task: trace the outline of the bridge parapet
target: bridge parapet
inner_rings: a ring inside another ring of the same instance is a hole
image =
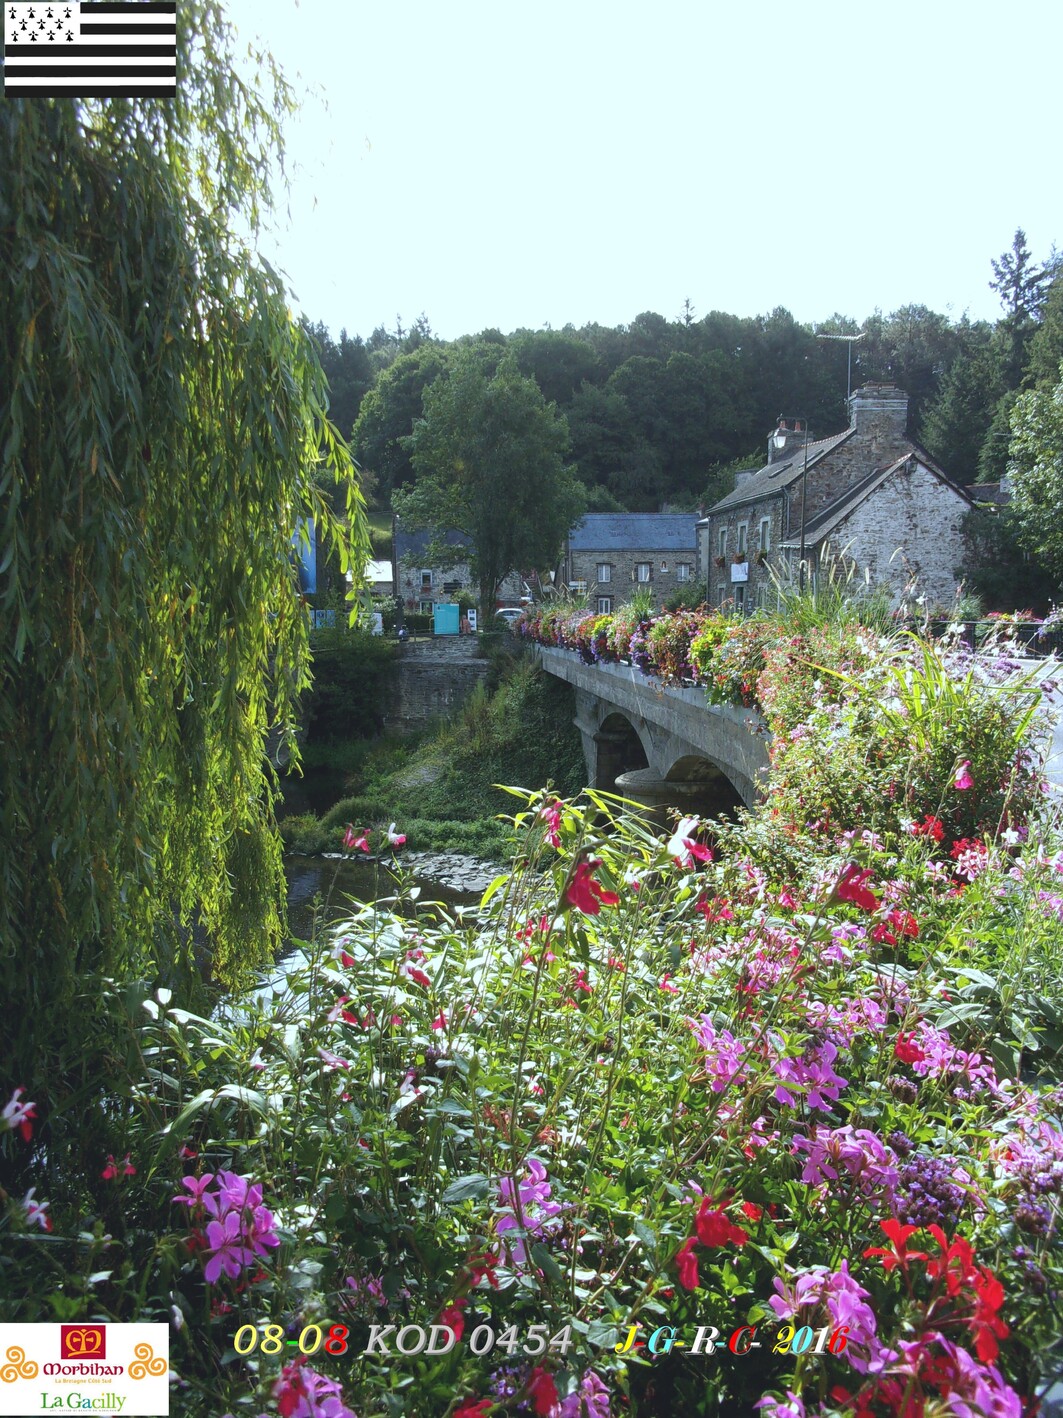
[[[586,665],[570,651],[537,645],[541,665],[549,673],[572,684],[576,693],[575,723],[582,735],[589,785],[613,792],[619,774],[649,768],[664,780],[680,783],[702,782],[707,788],[722,776],[748,807],[763,796],[767,774],[769,731],[761,715],[752,710],[707,704],[703,689],[667,687],[630,666],[611,664]]]

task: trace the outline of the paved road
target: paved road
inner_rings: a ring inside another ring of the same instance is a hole
[[[1052,725],[1052,736],[1045,763],[1046,775],[1056,794],[1063,798],[1063,665],[1056,659],[1037,659],[1022,657],[1020,663],[1025,667],[1038,669],[1038,680],[1049,679],[1059,686],[1054,697],[1056,703],[1045,706],[1043,713]]]

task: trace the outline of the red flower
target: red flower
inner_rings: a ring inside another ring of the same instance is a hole
[[[900,1061],[906,1063],[915,1063],[924,1060],[926,1056],[925,1052],[913,1042],[914,1036],[910,1034],[908,1035],[900,1034],[895,1042],[894,1055]]]
[[[598,915],[602,905],[618,905],[619,897],[616,893],[605,890],[592,875],[592,869],[602,864],[599,860],[580,857],[576,864],[573,874],[563,894],[563,900],[565,904],[589,915]]]
[[[107,1156],[108,1165],[101,1171],[101,1177],[108,1180],[118,1178],[120,1168],[123,1175],[134,1175],[137,1169],[130,1163],[130,1154],[126,1153],[121,1164],[116,1163],[112,1155]]]
[[[756,1222],[760,1220],[763,1214],[763,1209],[748,1201],[743,1201],[741,1208],[746,1217],[752,1222]]]
[[[898,934],[917,938],[919,933],[917,921],[912,914],[899,909],[895,909],[889,912],[887,919]]]
[[[1009,1333],[1008,1325],[997,1314],[1005,1298],[1003,1286],[988,1268],[980,1267],[974,1282],[976,1301],[975,1312],[971,1319],[971,1327],[975,1340],[975,1349],[978,1356],[984,1363],[992,1363],[999,1354],[998,1338],[1006,1338]]]
[[[907,1250],[907,1240],[921,1228],[911,1225],[904,1225],[895,1219],[891,1218],[878,1224],[892,1245],[887,1248],[868,1248],[863,1253],[864,1258],[875,1256],[883,1256],[883,1268],[888,1271],[898,1266],[907,1269],[908,1262],[915,1259],[927,1260],[927,1253]]]
[[[707,923],[711,923],[721,920],[734,920],[734,914],[726,900],[719,897],[709,902],[705,897],[701,897],[696,904],[695,909],[704,916]]]
[[[913,836],[926,836],[931,838],[936,842],[941,842],[944,836],[944,827],[941,821],[933,815],[927,814],[921,823],[914,824],[910,830]]]
[[[835,893],[839,900],[852,902],[864,910],[876,910],[880,902],[867,887],[866,883],[873,874],[871,869],[860,871],[855,863],[848,863],[836,886]]]
[[[405,972],[410,980],[414,983],[424,988],[430,988],[431,982],[427,974],[415,966],[408,964],[405,968]]]
[[[737,1246],[743,1246],[748,1238],[748,1234],[729,1220],[722,1209],[714,1207],[711,1197],[704,1197],[701,1203],[695,1222],[695,1228],[699,1239],[705,1246],[721,1246],[731,1241]]]
[[[699,1282],[697,1260],[695,1252],[696,1240],[695,1236],[690,1236],[675,1257],[679,1281],[686,1289],[691,1290],[698,1288]]]
[[[346,850],[358,850],[366,853],[370,853],[369,834],[366,830],[356,837],[352,824],[348,824],[344,836],[343,845]]]
[[[888,928],[885,923],[880,923],[871,931],[872,939],[879,943],[891,945],[896,945],[897,941],[896,937]]]
[[[465,1267],[470,1279],[470,1286],[475,1287],[485,1278],[489,1281],[490,1287],[499,1289],[499,1282],[495,1274],[498,1258],[489,1254],[469,1256],[465,1263]]]
[[[482,1418],[493,1405],[493,1401],[489,1399],[482,1399],[474,1403],[462,1406],[454,1411],[452,1418]]]
[[[527,1396],[532,1401],[535,1413],[546,1418],[559,1406],[559,1398],[553,1377],[539,1365],[530,1374],[526,1387]]]
[[[453,1301],[441,1311],[437,1323],[448,1326],[454,1333],[456,1341],[461,1341],[464,1329],[464,1319],[462,1311],[467,1305],[466,1299],[458,1298]]]
[[[973,1248],[965,1238],[956,1236],[950,1245],[940,1225],[932,1225],[927,1228],[939,1246],[939,1255],[928,1261],[927,1274],[932,1279],[945,1278],[947,1293],[951,1296],[958,1295],[962,1289],[975,1282],[979,1272],[976,1266]]]

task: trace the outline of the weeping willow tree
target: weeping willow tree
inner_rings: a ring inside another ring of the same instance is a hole
[[[280,121],[292,107],[290,91],[267,58],[254,86],[240,82],[232,60],[232,34],[215,0],[182,0],[179,11],[177,100],[15,100],[0,104],[0,873],[0,1086],[23,1084],[56,1104],[71,1057],[81,1056],[96,983],[103,977],[170,979],[188,962],[193,940],[225,983],[244,977],[280,940],[284,897],[266,735],[293,739],[296,698],[308,682],[308,620],[293,567],[292,541],[310,517],[337,540],[343,561],[360,569],[369,553],[365,511],[347,450],[327,420],[327,389],[311,345],[291,317],[282,280],[249,250],[282,168]],[[346,488],[347,529],[339,526],[321,489],[323,472]]]

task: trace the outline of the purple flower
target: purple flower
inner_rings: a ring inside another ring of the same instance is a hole
[[[808,1156],[800,1179],[809,1186],[837,1180],[843,1171],[854,1179],[860,1192],[868,1198],[884,1193],[889,1197],[897,1183],[896,1157],[872,1131],[845,1126],[834,1129],[815,1126],[810,1137],[797,1137],[792,1145],[795,1152],[807,1151]]]
[[[524,1266],[528,1260],[524,1237],[545,1236],[544,1223],[557,1216],[563,1210],[562,1206],[549,1200],[551,1190],[545,1166],[536,1158],[528,1157],[527,1164],[529,1176],[517,1184],[515,1200],[512,1177],[503,1177],[498,1183],[503,1210],[494,1227],[499,1234],[512,1229],[523,1229],[523,1236],[516,1239],[508,1248],[512,1264]]]
[[[587,1369],[584,1374],[578,1390],[567,1395],[560,1404],[559,1418],[602,1418],[610,1418],[610,1402],[608,1389],[593,1369]]]
[[[869,1359],[875,1352],[876,1318],[867,1302],[871,1296],[848,1274],[848,1261],[842,1261],[838,1271],[832,1272],[823,1266],[815,1266],[803,1272],[793,1273],[789,1282],[778,1276],[773,1283],[777,1294],[769,1299],[769,1304],[780,1319],[794,1319],[803,1308],[822,1310],[824,1305],[835,1327],[850,1325],[850,1341],[846,1352],[850,1363],[860,1374],[868,1371]]]
[[[205,1265],[205,1278],[210,1283],[216,1283],[222,1272],[232,1278],[237,1278],[243,1269],[253,1264],[254,1254],[245,1243],[240,1212],[232,1211],[225,1216],[224,1221],[212,1221],[207,1224],[208,1249],[215,1251]]]
[[[840,1090],[847,1085],[847,1080],[835,1074],[832,1065],[838,1054],[836,1046],[827,1039],[806,1049],[799,1058],[781,1057],[775,1061],[774,1072],[782,1081],[773,1094],[777,1102],[795,1107],[796,1100],[793,1092],[785,1084],[792,1083],[806,1096],[809,1106],[829,1112],[831,1103],[837,1100]]]
[[[712,1092],[721,1092],[742,1074],[742,1055],[745,1051],[746,1045],[736,1041],[730,1031],[724,1030],[717,1033],[709,1015],[702,1014],[700,1023],[688,1019],[689,1025],[696,1039],[705,1050],[704,1068],[712,1079]]]
[[[806,1410],[802,1399],[791,1391],[787,1389],[785,1399],[781,1399],[771,1394],[766,1395],[754,1405],[755,1409],[762,1411],[766,1418],[806,1418]]]

